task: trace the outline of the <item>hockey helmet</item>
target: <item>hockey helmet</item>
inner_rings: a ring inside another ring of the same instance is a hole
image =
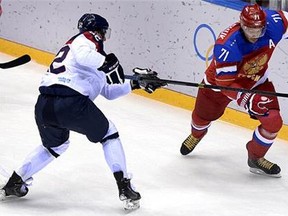
[[[109,39],[111,31],[111,30],[109,27],[109,25],[106,19],[99,15],[98,14],[86,13],[80,18],[78,22],[78,26],[77,26],[80,32],[91,31],[95,31],[99,33],[103,38],[108,39]]]
[[[246,35],[249,37],[253,38],[257,38],[261,37],[265,34],[266,26],[266,15],[262,8],[257,4],[252,4],[254,5],[246,5],[242,10],[240,14],[240,21],[241,27]]]

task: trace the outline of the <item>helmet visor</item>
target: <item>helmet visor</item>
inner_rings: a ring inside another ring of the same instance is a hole
[[[108,29],[104,30],[104,35],[106,39],[110,39],[111,33],[111,28],[106,28]]]
[[[96,32],[101,35],[102,38],[106,40],[110,38],[111,34],[111,28],[107,27],[109,28],[101,29],[96,29]]]

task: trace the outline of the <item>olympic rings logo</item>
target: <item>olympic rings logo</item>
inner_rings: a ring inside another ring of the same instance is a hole
[[[199,32],[202,29],[207,29],[212,35],[214,42],[216,41],[216,36],[213,30],[209,25],[205,24],[202,24],[197,27],[195,32],[194,35],[193,42],[195,50],[197,54],[200,58],[201,59],[206,62],[206,66],[208,67],[209,61],[213,58],[213,54],[212,50],[214,46],[214,43],[210,46],[208,48],[205,54],[205,55],[200,52],[198,47],[199,47],[197,40]]]

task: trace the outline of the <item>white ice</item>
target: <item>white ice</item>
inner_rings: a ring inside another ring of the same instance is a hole
[[[142,97],[135,94],[131,94],[120,99],[112,101],[107,101],[103,98],[98,98],[95,102],[109,118],[113,120],[119,131],[126,153],[127,162],[129,171],[133,173],[133,183],[142,195],[140,209],[130,213],[125,212],[119,199],[115,181],[104,159],[101,144],[93,144],[88,142],[84,136],[72,132],[70,138],[71,144],[69,149],[60,157],[34,176],[34,181],[27,196],[19,199],[9,199],[0,203],[0,216],[16,215],[29,216],[66,216],[83,215],[88,216],[97,215],[114,216],[118,215],[167,216],[189,215],[194,216],[283,216],[288,214],[288,141],[277,139],[268,153],[266,158],[280,165],[282,169],[282,178],[269,178],[250,173],[247,164],[247,154],[245,145],[252,135],[253,131],[220,121],[213,122],[209,132],[192,154],[187,156],[180,155],[179,149],[182,142],[190,132],[190,111],[185,110]],[[38,85],[46,67],[33,62],[11,69],[0,69],[0,164],[9,174],[21,164],[27,154],[40,144],[40,140],[34,119],[34,106],[38,93]],[[5,62],[14,58],[1,53],[0,62]]]

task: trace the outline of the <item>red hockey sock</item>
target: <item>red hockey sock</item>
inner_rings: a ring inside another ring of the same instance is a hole
[[[197,130],[192,127],[192,133],[193,137],[197,138],[198,139],[202,139],[200,138],[204,137],[208,130],[207,129],[201,130]]]
[[[267,131],[262,129],[260,125],[255,131],[254,131],[252,140],[247,143],[246,147],[248,151],[248,157],[251,159],[256,159],[264,157],[266,153],[269,149],[273,143],[274,140],[277,134],[271,133],[270,133]]]
[[[269,150],[270,146],[265,146],[261,145],[254,140],[252,140],[247,143],[246,147],[248,151],[248,157],[253,160],[264,157],[267,151]]]
[[[191,131],[192,136],[198,139],[201,139],[207,133],[209,126],[210,128],[211,122],[206,120],[205,120],[201,118],[193,112],[192,114]]]

